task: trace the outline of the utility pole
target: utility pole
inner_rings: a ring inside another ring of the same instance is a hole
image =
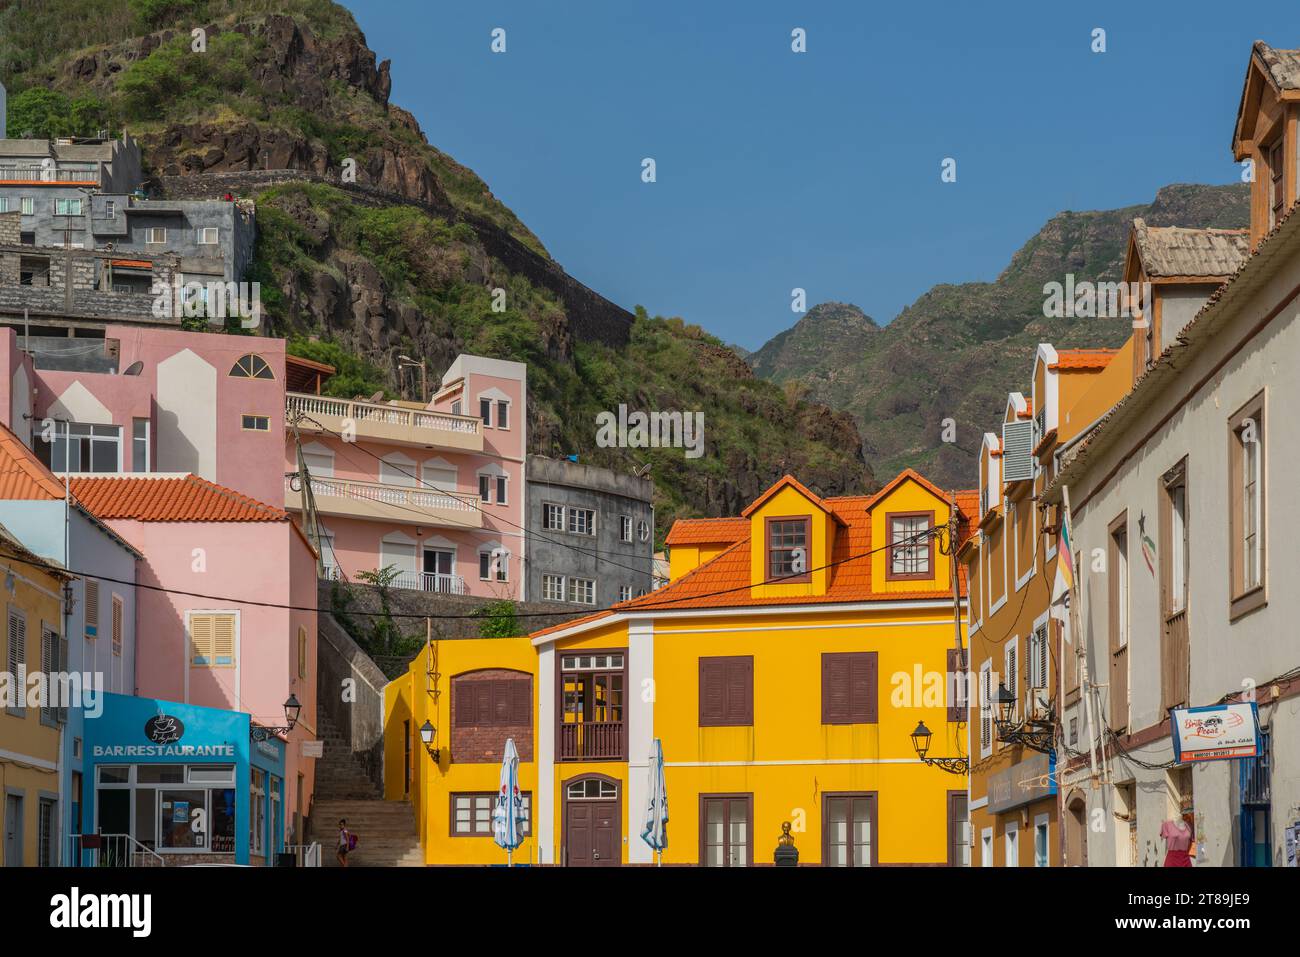
[[[310,475],[305,460],[298,426],[302,418],[302,412],[294,410],[290,413],[289,423],[293,433],[296,455],[298,477],[301,489],[305,533],[316,552],[316,567],[318,580],[325,577],[324,558],[320,540],[319,520],[313,493]]]

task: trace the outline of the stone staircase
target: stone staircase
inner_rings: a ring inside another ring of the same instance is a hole
[[[358,846],[349,859],[349,866],[424,866],[424,857],[418,841],[413,807],[407,801],[384,801],[379,788],[368,778],[359,762],[354,758],[346,737],[322,710],[318,713],[317,736],[323,743],[323,755],[316,763],[315,792],[312,807],[312,833],[321,845],[321,862],[323,867],[338,867],[336,853],[338,821],[345,818],[358,839]]]

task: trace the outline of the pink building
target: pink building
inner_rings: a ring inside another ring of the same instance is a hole
[[[310,812],[315,759],[304,757],[302,743],[316,739],[316,555],[305,537],[285,512],[193,475],[78,477],[71,481],[72,493],[83,506],[142,554],[137,567],[136,635],[136,693],[141,696],[248,713],[254,725],[271,728],[286,726],[286,703],[292,695],[302,707],[295,726],[286,734],[285,832],[302,836],[301,818]]]
[[[356,579],[357,573],[392,566],[398,572],[397,587],[523,600],[525,539],[526,364],[462,354],[447,370],[434,397],[427,403],[342,400],[317,394],[333,369],[288,356],[286,405],[289,413],[284,473],[299,470],[292,421],[295,416],[321,529],[321,549],[328,574]],[[301,481],[296,475],[286,480],[285,507],[302,515]]]
[[[285,343],[279,339],[107,325],[104,338],[21,337],[11,328],[0,328],[0,417],[55,473],[192,473],[263,501],[278,502],[282,494],[281,444],[284,425]]]

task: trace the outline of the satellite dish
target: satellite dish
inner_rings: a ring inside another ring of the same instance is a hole
[[[137,360],[130,365],[123,373],[123,375],[132,376],[137,376],[141,374],[143,369],[143,361]]]

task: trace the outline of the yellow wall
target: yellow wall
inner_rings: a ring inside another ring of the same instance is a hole
[[[918,483],[909,480],[903,482],[884,499],[873,504],[871,512],[871,541],[874,552],[872,556],[872,586],[875,591],[896,592],[937,591],[951,588],[950,558],[942,553],[937,546],[933,551],[932,577],[927,580],[913,579],[890,581],[886,578],[889,550],[879,547],[889,541],[887,519],[889,513],[916,511],[935,511],[935,526],[946,525],[949,517],[949,503],[938,498]]]
[[[965,727],[947,723],[943,705],[893,707],[894,675],[912,677],[918,663],[924,672],[944,672],[953,637],[952,623],[914,624],[943,618],[943,610],[910,613],[893,619],[855,614],[781,616],[779,630],[740,630],[747,627],[773,628],[769,617],[655,624],[654,652],[657,693],[653,724],[664,748],[670,812],[670,843],[664,863],[696,863],[699,858],[700,794],[753,793],[754,862],[771,863],[783,820],[804,826],[794,834],[802,863],[821,863],[823,795],[836,791],[877,792],[877,855],[880,863],[945,863],[947,856],[947,790],[966,790],[966,779],[917,763],[909,735],[922,719],[934,734],[930,752],[943,757],[966,753]],[[821,724],[821,654],[840,651],[876,651],[878,655],[878,723],[841,726]],[[754,655],[754,727],[698,727],[698,661],[702,655]],[[902,763],[834,763],[848,761],[890,760]],[[708,762],[706,767],[678,766],[682,763]],[[825,627],[838,624],[862,625],[848,628]]]
[[[759,547],[751,547],[751,583],[762,583],[768,576],[766,549],[766,519],[773,518],[807,517],[810,521],[811,540],[808,551],[807,566],[810,571],[810,582],[784,582],[754,585],[751,590],[752,597],[759,598],[816,595],[825,593],[829,575],[827,567],[834,541],[835,522],[824,510],[791,486],[785,486],[750,515],[750,541]]]
[[[58,797],[59,785],[57,772],[59,729],[42,721],[39,707],[27,707],[22,717],[0,707],[0,750],[12,756],[0,756],[0,795],[21,794],[23,806],[22,866],[37,865],[39,801],[43,797]],[[12,570],[16,587],[12,597],[4,593],[5,623],[0,624],[0,668],[8,669],[9,637],[7,622],[9,609],[16,609],[25,616],[27,624],[24,660],[29,673],[42,671],[41,639],[43,623],[62,633],[61,603],[58,597],[62,581],[33,562],[30,556],[12,557],[8,549],[0,548],[0,575]],[[12,862],[4,860],[5,842],[0,838],[0,866],[11,866]],[[3,823],[4,802],[0,799],[0,823]],[[10,693],[21,690],[11,683]]]
[[[528,638],[446,640],[436,643],[437,701],[430,692],[433,682],[427,676],[430,651],[426,649],[413,661],[407,673],[387,686],[385,693],[385,799],[403,800],[404,719],[411,721],[413,772],[410,798],[417,810],[417,828],[427,864],[505,864],[506,854],[488,837],[450,837],[450,803],[452,793],[497,791],[501,763],[466,763],[455,760],[450,741],[451,680],[455,675],[484,668],[505,668],[529,673],[534,679],[533,727],[537,725],[537,656]],[[440,764],[436,766],[420,740],[418,731],[427,718],[438,729],[437,742],[441,750]],[[534,760],[519,763],[520,790],[536,795],[537,766]],[[532,860],[537,852],[531,836],[515,852],[514,859],[518,864]]]
[[[728,542],[693,545],[682,545],[672,546],[669,550],[669,571],[670,579],[675,581],[720,554],[733,543]]]

